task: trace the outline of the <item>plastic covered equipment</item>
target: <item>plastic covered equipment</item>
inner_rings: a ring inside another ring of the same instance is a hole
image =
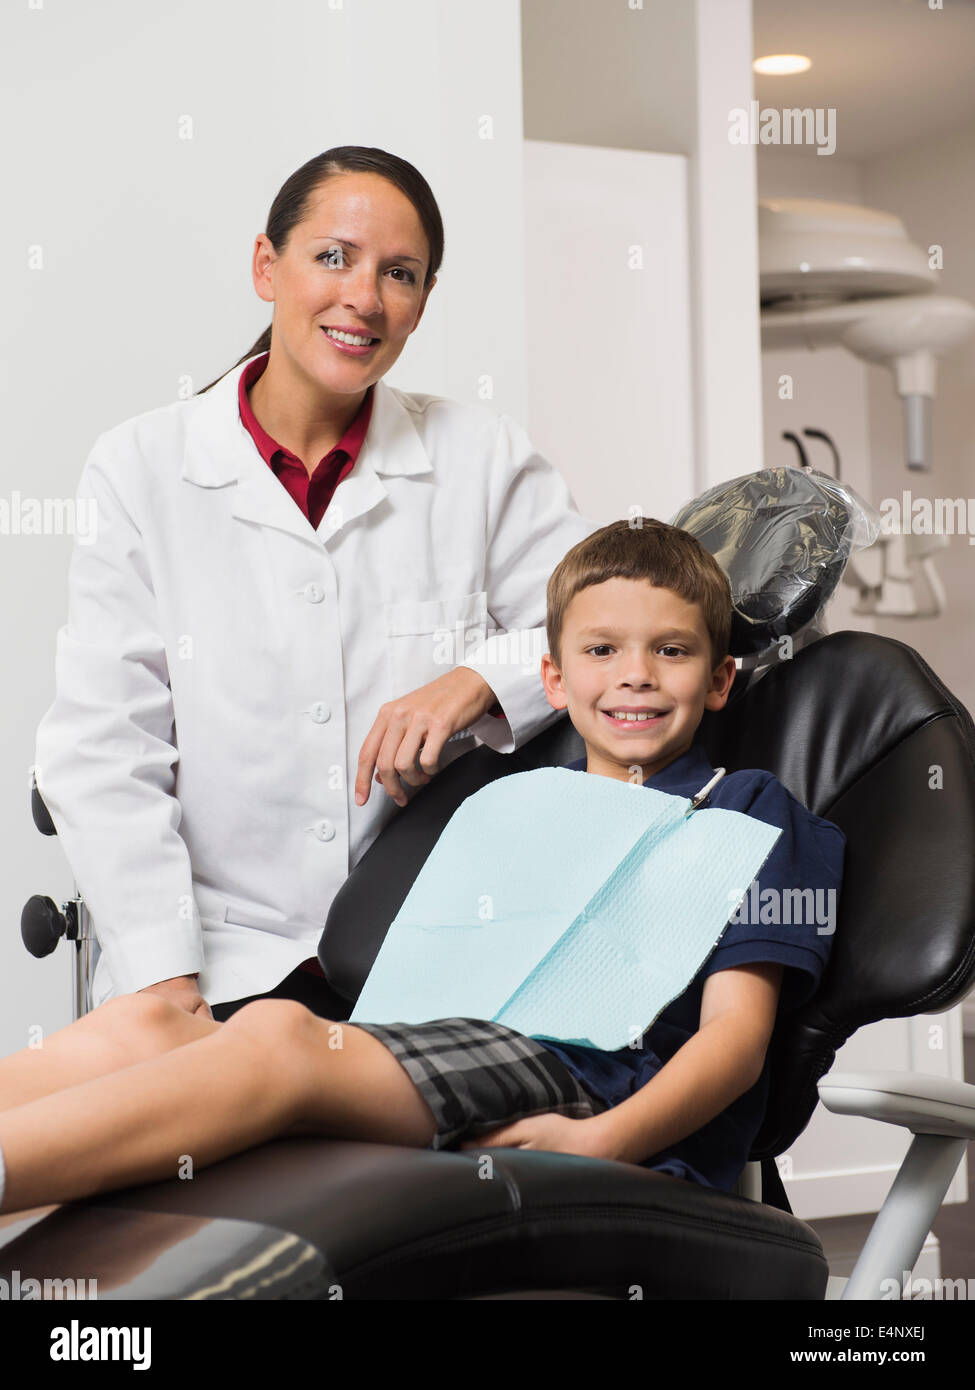
[[[690,532],[713,554],[729,579],[734,607],[730,651],[743,659],[743,669],[756,665],[755,656],[768,650],[781,637],[803,635],[795,647],[826,633],[819,616],[836,589],[852,551],[872,546],[881,531],[881,515],[847,484],[817,470],[784,466],[765,469],[717,484],[681,508],[670,523]]]

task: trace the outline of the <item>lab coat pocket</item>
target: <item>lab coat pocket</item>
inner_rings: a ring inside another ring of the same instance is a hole
[[[431,682],[463,662],[466,656],[486,635],[487,613],[487,593],[482,590],[461,596],[422,600],[406,600],[384,604],[384,618],[389,698],[397,698]]]

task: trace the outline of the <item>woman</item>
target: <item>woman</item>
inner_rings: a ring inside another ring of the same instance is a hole
[[[433,193],[413,165],[381,150],[340,146],[312,159],[286,180],[255,243],[252,271],[256,293],[274,306],[272,325],[229,372],[195,396],[148,412],[101,434],[88,458],[78,491],[97,505],[97,539],[72,554],[68,624],[58,633],[56,700],[38,729],[34,774],[103,947],[91,990],[93,1006],[140,990],[208,1018],[224,1020],[249,999],[270,995],[299,1000],[324,1018],[347,1017],[317,965],[316,950],[329,907],[344,878],[409,794],[478,740],[510,752],[554,719],[539,678],[546,578],[567,550],[593,529],[575,510],[563,479],[535,452],[517,423],[485,406],[393,390],[383,380],[421,319],[443,256],[443,228]],[[374,772],[385,794],[369,795]]]

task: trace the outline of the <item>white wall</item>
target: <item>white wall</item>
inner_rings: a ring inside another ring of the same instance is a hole
[[[696,22],[695,143],[691,164],[692,295],[694,307],[695,395],[697,491],[763,467],[762,445],[760,335],[757,308],[759,298],[755,147],[729,141],[729,115],[736,109],[748,109],[753,94],[751,0],[697,0],[692,11]]]
[[[671,0],[643,0],[638,6],[594,0],[522,0],[525,135],[533,140],[690,155],[696,141],[696,2],[676,4]],[[731,0],[728,8],[739,12],[741,0]]]
[[[899,214],[921,247],[939,244],[945,251],[939,291],[975,303],[975,124],[909,145],[863,165],[864,202]],[[903,463],[902,405],[895,392],[892,374],[876,367],[868,370],[868,404],[877,496],[899,496],[906,487],[914,497],[975,499],[975,338],[939,365],[932,434],[933,467],[931,473],[908,472]],[[906,622],[878,618],[877,631],[912,644],[969,710],[975,712],[975,548],[964,535],[953,535],[934,561],[948,596],[946,610],[940,617]]]
[[[747,106],[752,97],[751,0],[693,0],[678,6],[670,0],[645,0],[638,6],[593,4],[588,0],[523,0],[525,135],[532,141],[685,156],[687,163],[687,240],[669,267],[674,280],[689,275],[693,473],[690,496],[717,482],[761,467],[760,350],[757,314],[758,284],[754,146],[733,145],[728,139],[730,110]],[[585,227],[613,229],[635,208],[626,189],[618,189],[619,208],[607,198],[605,182],[593,191]],[[587,315],[600,305],[602,266],[567,291]],[[655,478],[669,466],[655,452],[644,465]],[[634,242],[655,244],[653,224],[633,234]],[[641,397],[631,395],[630,408],[640,438]],[[652,497],[651,514],[664,515],[670,497],[664,490],[661,503]]]
[[[582,514],[601,524],[636,514],[668,520],[694,493],[692,387],[687,205],[687,161],[681,156],[529,140],[525,141],[526,260],[528,271],[528,428],[535,445],[560,469]]]
[[[346,143],[381,146],[413,162],[432,185],[446,224],[445,263],[420,327],[388,379],[395,385],[472,400],[490,378],[495,407],[522,418],[525,396],[520,18],[518,0],[409,0],[358,0],[341,8],[321,0],[280,0],[272,12],[251,0],[169,0],[166,5],[100,0],[97,6],[5,7],[0,29],[5,65],[3,127],[19,135],[6,143],[3,235],[6,299],[1,331],[8,372],[0,389],[6,440],[0,471],[0,497],[71,498],[95,435],[124,419],[175,399],[182,376],[201,386],[230,367],[270,321],[270,307],[257,298],[249,276],[252,247],[276,191],[290,173],[323,149]],[[29,1024],[51,1031],[70,1019],[70,968],[66,948],[38,963],[21,946],[17,925],[26,897],[39,892],[63,901],[74,889],[58,842],[41,838],[29,820],[27,788],[37,723],[54,696],[54,632],[65,621],[69,535],[2,536],[0,552],[6,680],[0,690],[0,737],[6,774],[0,799],[6,929],[0,937],[4,1008],[0,1017],[0,1055],[25,1045]],[[28,265],[32,247],[43,249],[43,269]],[[192,120],[192,139],[180,138],[180,120]]]

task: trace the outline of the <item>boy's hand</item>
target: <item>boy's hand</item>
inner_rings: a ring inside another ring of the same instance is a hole
[[[550,1112],[524,1118],[464,1141],[458,1146],[462,1150],[482,1150],[489,1147],[513,1147],[578,1154],[583,1156],[605,1158],[615,1157],[609,1135],[600,1122],[602,1115],[578,1119]]]

